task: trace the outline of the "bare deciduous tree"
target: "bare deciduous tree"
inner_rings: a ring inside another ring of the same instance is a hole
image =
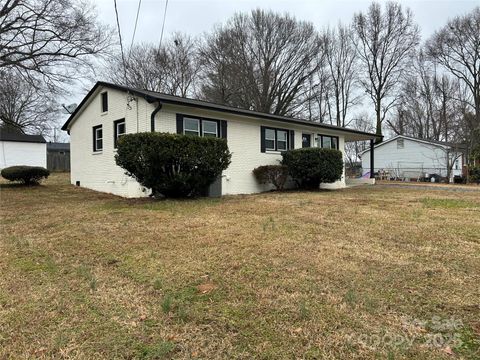
[[[0,3],[0,69],[17,72],[34,86],[46,86],[51,90],[59,90],[59,86],[78,78],[84,69],[93,70],[92,63],[92,55],[101,55],[112,45],[112,31],[108,28],[97,23],[96,16],[93,7],[84,1],[70,0],[7,0]]]
[[[133,46],[129,51],[126,57],[125,70],[121,54],[117,54],[110,63],[106,75],[107,79],[115,83],[122,84],[138,88],[170,94],[185,97],[194,95],[196,82],[198,78],[199,66],[195,40],[188,36],[175,32],[163,47],[159,48],[150,43],[145,43]]]
[[[42,134],[47,135],[54,125],[58,111],[58,105],[47,92],[43,92],[32,86],[25,80],[12,71],[2,71],[0,74],[0,127],[17,130],[25,133]]]
[[[354,88],[356,84],[357,69],[356,67],[357,53],[352,40],[351,28],[339,24],[336,29],[328,29],[321,35],[322,45],[322,50],[325,55],[326,62],[328,66],[329,76],[332,86],[336,126],[347,126],[347,114],[349,109],[354,105],[358,104],[359,98],[354,95]]]
[[[394,92],[399,80],[405,73],[405,64],[409,61],[419,42],[419,30],[413,19],[413,15],[409,9],[404,10],[399,3],[387,2],[383,12],[379,3],[372,3],[366,13],[355,14],[353,21],[353,26],[355,33],[354,40],[358,53],[359,58],[365,67],[366,76],[360,80],[366,92],[370,97],[375,107],[376,119],[376,131],[377,135],[382,135],[382,124],[389,110],[395,105],[398,100]]]
[[[470,13],[464,16],[459,16],[450,21],[439,31],[435,33],[427,43],[428,54],[452,74],[465,84],[470,91],[472,100],[470,104],[474,110],[476,119],[475,127],[471,130],[480,129],[480,7],[477,7]]]
[[[221,101],[230,105],[281,115],[291,115],[297,113],[302,104],[309,79],[316,70],[316,59],[319,49],[319,40],[312,24],[299,21],[287,15],[281,16],[270,11],[254,10],[250,15],[237,14],[225,25],[216,29],[214,33],[207,39],[202,51],[202,60],[205,67],[203,95],[208,100]]]
[[[457,137],[455,132],[459,117],[457,109],[457,102],[459,87],[459,82],[444,74],[439,74],[434,64],[427,60],[421,51],[416,57],[410,72],[404,79],[399,93],[400,103],[395,114],[386,120],[390,128],[397,134],[407,135],[419,138],[441,141],[450,141]]]

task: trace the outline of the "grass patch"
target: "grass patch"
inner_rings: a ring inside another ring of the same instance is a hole
[[[480,192],[458,192],[400,187],[363,187],[327,192],[288,191],[246,196],[178,201],[131,200],[94,192],[68,185],[68,175],[53,174],[41,186],[33,188],[1,186],[0,229],[0,358],[130,358],[134,359],[191,358],[214,359],[285,359],[300,358],[423,359],[478,358],[480,335],[479,319],[480,277],[480,225],[475,216],[480,203]],[[446,352],[445,346],[430,346],[426,340],[437,333],[448,338],[452,331],[435,329],[435,317],[459,319],[460,346],[451,346],[453,356]],[[377,337],[391,335],[413,340],[399,344],[375,343]]]
[[[463,208],[479,208],[480,205],[471,201],[462,199],[450,199],[444,198],[440,199],[436,198],[423,198],[421,201],[425,207],[434,208],[456,209]]]

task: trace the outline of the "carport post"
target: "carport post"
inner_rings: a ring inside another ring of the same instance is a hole
[[[374,139],[371,139],[370,142],[370,178],[374,178],[375,177],[374,174]]]

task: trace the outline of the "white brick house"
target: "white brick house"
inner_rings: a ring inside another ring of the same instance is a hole
[[[268,114],[148,91],[135,89],[103,82],[98,82],[90,91],[61,129],[69,132],[71,139],[71,183],[79,186],[127,197],[140,197],[149,194],[133,179],[124,174],[124,170],[115,164],[115,138],[121,134],[153,131],[173,133],[196,133],[226,138],[232,157],[230,166],[225,171],[215,190],[220,194],[246,194],[264,191],[270,188],[258,184],[252,174],[253,169],[261,165],[278,164],[281,159],[281,150],[309,146],[320,146],[337,148],[343,152],[346,141],[375,139],[375,135],[339,127]],[[324,186],[332,188],[341,188],[345,186],[345,176],[341,180]]]

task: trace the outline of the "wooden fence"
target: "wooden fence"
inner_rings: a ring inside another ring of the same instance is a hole
[[[70,171],[70,152],[65,151],[65,152],[64,152],[51,151],[47,152],[47,169],[51,171]]]

